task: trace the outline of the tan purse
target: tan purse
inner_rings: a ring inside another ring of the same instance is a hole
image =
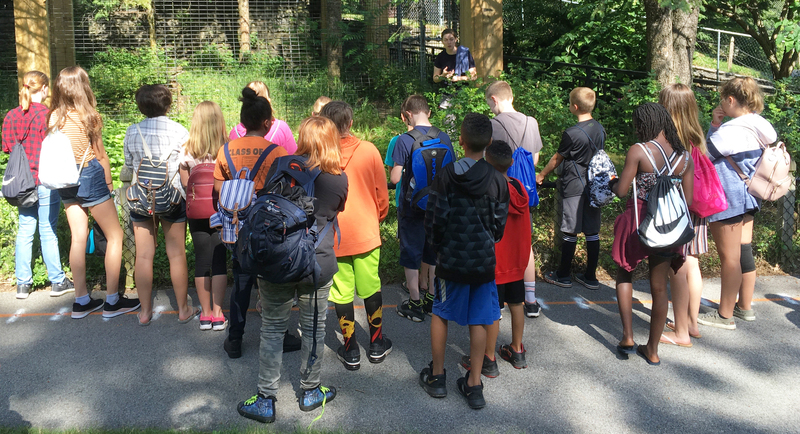
[[[761,156],[755,165],[755,172],[752,178],[746,176],[741,169],[730,156],[726,157],[730,163],[748,187],[748,193],[757,198],[770,201],[774,201],[784,196],[790,188],[792,179],[790,172],[791,166],[791,157],[787,151],[784,143],[779,141],[773,146],[767,146],[760,144],[763,151]]]

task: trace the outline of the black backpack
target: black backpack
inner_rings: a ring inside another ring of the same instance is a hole
[[[11,205],[26,208],[35,206],[38,202],[38,194],[37,190],[25,149],[22,143],[28,135],[30,128],[30,122],[23,138],[17,141],[12,149],[3,178],[2,190],[2,194]]]

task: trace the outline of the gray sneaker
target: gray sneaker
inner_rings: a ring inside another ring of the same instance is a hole
[[[69,278],[65,277],[61,283],[55,283],[51,284],[51,288],[50,295],[52,297],[58,297],[63,295],[67,293],[74,292],[75,290],[73,282]]]
[[[730,330],[737,329],[733,318],[726,319],[719,316],[718,310],[714,310],[709,312],[699,315],[698,319],[698,323],[703,325],[725,329]]]
[[[736,304],[733,311],[733,316],[741,319],[747,321],[755,321],[756,317],[753,309],[748,310],[744,310],[739,308],[738,304]]]

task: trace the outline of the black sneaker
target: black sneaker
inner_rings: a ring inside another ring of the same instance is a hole
[[[524,307],[525,315],[530,318],[534,318],[539,316],[540,315],[541,307],[539,303],[537,302],[533,302],[535,303],[524,303]]]
[[[543,275],[545,281],[549,283],[560,287],[567,288],[572,288],[572,283],[570,277],[559,277],[556,271],[550,271]]]
[[[103,318],[112,318],[139,309],[140,303],[138,299],[129,299],[125,296],[121,296],[118,301],[114,304],[105,303],[103,314]]]
[[[457,380],[457,387],[460,393],[465,397],[470,408],[475,409],[482,409],[486,405],[483,395],[483,384],[470,387],[467,384],[467,380],[469,373]]]
[[[240,402],[237,406],[237,410],[240,415],[244,417],[264,423],[271,423],[275,421],[275,404],[276,398],[272,396],[265,397],[259,394],[258,394],[245,401]]]
[[[436,398],[443,398],[447,396],[446,379],[446,370],[444,370],[442,375],[432,375],[432,362],[420,372],[419,379],[419,383],[430,396]]]
[[[302,340],[298,337],[291,334],[287,331],[285,334],[283,342],[283,352],[285,353],[299,351],[302,346]]]
[[[432,308],[434,300],[434,296],[425,290],[424,295],[425,296],[421,296],[422,308],[423,312],[429,316],[432,316]]]
[[[74,292],[74,284],[70,279],[65,277],[63,281],[57,284],[55,283],[51,284],[50,297],[58,297],[67,293]]]
[[[591,290],[597,290],[600,288],[600,284],[598,280],[589,279],[583,274],[575,274],[574,278],[576,282],[580,283],[587,288]]]
[[[103,299],[90,299],[89,303],[85,305],[75,302],[73,304],[73,309],[71,317],[74,319],[79,319],[83,318],[87,316],[92,312],[96,311],[103,307],[104,303]]]
[[[231,339],[229,336],[224,342],[223,347],[226,352],[230,358],[234,359],[236,358],[240,358],[242,355],[241,347],[242,343],[242,339]]]
[[[513,367],[517,369],[523,369],[527,368],[527,364],[525,359],[525,355],[526,351],[523,344],[521,352],[516,352],[511,345],[502,345],[498,352],[503,360],[505,360],[512,364]]]
[[[299,401],[299,408],[303,411],[311,411],[321,406],[324,408],[325,404],[333,400],[336,396],[336,389],[333,387],[327,387],[319,385],[312,389],[304,390],[301,395]]]
[[[390,339],[383,337],[381,342],[377,342],[371,343],[369,349],[368,354],[368,358],[369,362],[374,363],[381,363],[385,358],[392,350],[392,343]]]
[[[397,313],[401,316],[414,322],[420,322],[424,321],[426,315],[423,310],[421,301],[414,301],[410,299],[401,303],[401,304],[397,309]]]
[[[28,298],[29,294],[32,290],[32,285],[30,284],[17,284],[17,289],[16,298],[19,299],[24,299]]]
[[[482,364],[481,374],[488,378],[495,378],[500,375],[499,369],[496,360],[490,360],[488,356],[484,355],[483,366]],[[470,356],[468,355],[464,355],[461,360],[461,365],[468,371],[471,369]]]
[[[360,369],[360,350],[356,345],[356,348],[348,351],[346,350],[344,344],[338,348],[337,352],[337,356],[347,370],[354,371]]]

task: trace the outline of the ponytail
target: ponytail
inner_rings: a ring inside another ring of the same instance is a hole
[[[23,77],[23,84],[19,94],[20,105],[23,111],[29,110],[32,100],[31,96],[36,93],[42,90],[43,87],[49,85],[49,80],[46,74],[39,71],[28,71]]]

